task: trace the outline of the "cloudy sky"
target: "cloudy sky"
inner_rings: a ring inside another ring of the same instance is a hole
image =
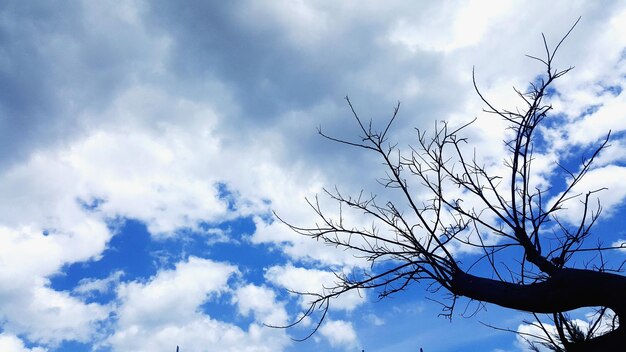
[[[306,303],[286,290],[315,291],[332,280],[331,271],[364,265],[350,255],[294,234],[272,218],[273,211],[294,224],[312,225],[316,219],[304,199],[335,185],[346,192],[382,191],[375,181],[384,171],[371,155],[328,142],[316,134],[318,126],[337,137],[358,135],[343,97],[349,95],[357,110],[376,125],[385,123],[397,101],[403,102],[392,138],[404,147],[415,139],[414,127],[431,129],[437,119],[460,123],[479,118],[467,133],[471,143],[486,160],[502,161],[503,123],[484,113],[470,81],[473,66],[482,91],[501,106],[516,107],[512,86],[524,88],[542,69],[524,54],[542,55],[542,31],[553,45],[581,15],[581,21],[560,51],[556,66],[576,68],[557,84],[552,104],[565,124],[554,126],[542,169],[548,173],[566,151],[585,151],[612,129],[614,139],[581,188],[609,187],[600,196],[606,208],[598,228],[607,244],[626,238],[620,213],[626,192],[626,101],[621,93],[626,83],[626,3],[617,1],[434,1],[180,1],[4,1],[0,4],[0,351],[176,351],[255,351],[419,351],[523,351],[516,335],[484,327],[481,322],[515,330],[523,328],[524,314],[489,307],[474,318],[464,318],[460,309],[451,322],[437,316],[441,309],[419,285],[379,303],[374,292],[348,295],[334,302],[320,330],[305,343],[291,340],[308,335],[315,321],[307,321],[290,330],[266,328],[262,323],[287,324],[300,314]],[[572,204],[569,214],[574,222],[578,205]]]

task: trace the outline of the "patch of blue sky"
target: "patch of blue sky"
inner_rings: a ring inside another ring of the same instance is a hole
[[[251,217],[241,217],[218,224],[200,224],[202,230],[217,229],[226,233],[229,238],[225,241],[212,242],[205,232],[183,231],[170,238],[156,239],[149,233],[145,225],[140,221],[129,219],[115,221],[117,233],[111,240],[107,249],[99,260],[71,264],[64,268],[60,274],[51,277],[50,284],[53,289],[63,291],[72,291],[85,279],[104,279],[118,271],[123,272],[120,282],[136,281],[146,282],[160,270],[173,268],[176,263],[191,256],[195,256],[236,265],[240,271],[239,275],[229,281],[229,286],[234,289],[240,284],[252,283],[258,285],[264,285],[264,271],[268,266],[285,264],[287,260],[283,253],[268,245],[250,243],[246,238],[256,230]],[[212,318],[237,325],[244,329],[255,320],[253,316],[243,316],[237,313],[231,292],[208,297],[206,302],[199,309]],[[116,300],[113,284],[108,291],[92,291],[87,294],[80,294],[86,301],[107,304]],[[92,345],[68,341],[63,343],[57,351],[89,351]],[[294,297],[279,291],[279,299],[292,301],[289,305],[292,312],[297,308]]]
[[[603,88],[603,92],[607,92],[613,95],[614,96],[618,96],[622,93],[623,89],[621,86],[617,85],[611,85],[607,86],[604,86]]]
[[[58,347],[53,350],[59,352],[82,352],[93,351],[93,345],[90,343],[83,343],[75,341],[63,341]],[[101,349],[98,351],[107,351],[107,349]]]
[[[264,269],[272,265],[277,265],[286,264],[287,258],[283,252],[279,250],[270,244],[254,244],[249,241],[249,236],[253,234],[256,228],[252,217],[241,217],[221,223],[218,225],[211,225],[210,228],[222,230],[228,240],[222,241],[218,241],[213,243],[204,236],[192,236],[177,243],[183,247],[180,249],[188,255],[193,255],[210,259],[215,261],[226,262],[238,266],[245,280],[258,285],[264,282]],[[205,223],[203,226],[210,226]]]
[[[81,280],[86,278],[103,279],[120,269],[124,274],[121,281],[146,280],[162,269],[172,269],[176,263],[191,256],[195,256],[237,265],[246,281],[258,284],[263,283],[264,268],[273,265],[284,264],[287,260],[283,253],[270,245],[249,243],[248,237],[256,230],[252,217],[242,217],[216,224],[201,224],[202,231],[183,230],[171,237],[155,239],[147,230],[146,225],[139,221],[130,219],[122,220],[123,224],[116,229],[117,233],[111,240],[107,248],[99,260],[70,264],[58,275],[51,278],[51,286],[58,290],[71,290],[77,286]],[[224,240],[212,241],[210,229],[218,230],[226,236]],[[96,300],[101,303],[113,297],[109,293]]]
[[[591,115],[597,112],[602,106],[602,104],[595,104],[587,106],[580,116],[577,118],[582,118],[586,116]]]
[[[61,273],[51,278],[51,287],[57,290],[72,290],[79,284],[80,280],[85,278],[104,279],[116,271],[120,270],[124,272],[124,281],[148,278],[156,273],[158,268],[155,264],[155,257],[151,254],[156,250],[155,245],[159,242],[152,241],[151,237],[144,224],[135,220],[124,220],[122,226],[116,229],[117,233],[111,240],[107,248],[100,259],[91,261],[74,263],[64,268]],[[111,292],[94,301],[102,303],[112,299]]]
[[[233,324],[245,329],[252,323],[255,321],[253,314],[245,315],[239,314],[236,308],[236,304],[233,301],[233,295],[229,293],[225,293],[218,296],[209,297],[199,308],[199,311],[212,318],[223,322]]]
[[[551,182],[556,181],[553,190],[559,193],[562,189],[563,183],[571,173],[576,174],[584,162],[593,156],[596,151],[602,144],[609,131],[606,131],[606,135],[589,145],[585,145],[569,144],[567,150],[558,150],[559,158],[558,162],[561,167],[556,168],[549,176]],[[538,133],[535,142],[535,153],[540,153],[549,151],[549,142],[543,134]],[[565,120],[565,116],[557,114],[558,115],[552,115],[545,119],[544,127],[553,128],[562,125]],[[600,105],[593,105],[586,108],[581,117],[592,114],[599,109]],[[617,133],[611,135],[611,140],[616,140],[622,137],[624,133]]]
[[[236,211],[236,206],[237,194],[233,193],[233,191],[229,188],[227,184],[222,182],[216,183],[216,188],[218,192],[218,197],[222,200],[226,202],[229,211]]]
[[[54,192],[64,182],[113,193],[124,193],[124,184],[84,169],[82,150],[91,161],[110,154],[109,145],[81,143],[91,136],[111,136],[112,145],[128,131],[155,141],[137,148],[160,146],[173,153],[159,153],[156,171],[169,181],[171,169],[187,164],[198,165],[215,157],[215,165],[277,168],[277,174],[299,177],[293,165],[306,165],[325,182],[342,173],[353,183],[366,183],[360,150],[342,149],[315,136],[315,125],[321,125],[337,136],[353,136],[354,125],[335,117],[347,114],[342,97],[349,92],[364,116],[388,116],[389,103],[400,99],[404,104],[395,134],[430,125],[432,119],[445,119],[454,114],[475,114],[466,109],[471,90],[464,74],[475,63],[488,67],[486,80],[507,84],[517,79],[510,73],[525,72],[529,60],[520,65],[508,55],[520,56],[527,50],[500,50],[514,38],[525,48],[541,39],[527,30],[531,27],[558,36],[569,24],[512,6],[484,21],[489,29],[464,47],[441,51],[457,40],[457,19],[471,19],[475,12],[460,7],[427,6],[429,11],[407,4],[385,5],[385,12],[373,6],[330,6],[304,2],[259,7],[255,2],[198,4],[182,7],[172,2],[104,6],[94,3],[25,6],[8,1],[2,29],[10,35],[1,38],[6,49],[6,77],[1,104],[0,149],[7,151],[0,160],[0,177],[13,177],[15,170],[39,177],[20,177],[16,187],[29,204],[43,204],[51,210],[24,216],[8,212],[0,225],[19,232],[23,223],[44,229],[65,205],[67,192]],[[161,270],[175,268],[175,264],[193,255],[238,266],[240,274],[231,276],[228,286],[233,290],[240,284],[272,285],[264,280],[265,268],[291,262],[284,251],[285,244],[252,244],[248,239],[255,231],[252,217],[233,218],[244,211],[245,197],[267,197],[275,202],[311,189],[303,178],[302,189],[262,186],[254,176],[245,180],[237,170],[217,174],[224,181],[212,185],[218,195],[229,220],[158,236],[149,234],[144,223],[131,219],[113,219],[109,226],[115,233],[99,259],[67,265],[49,280],[52,287],[101,304],[114,302],[116,282],[148,281]],[[359,335],[358,351],[468,351],[513,350],[514,336],[483,327],[477,320],[513,329],[523,320],[515,312],[491,308],[472,319],[454,318],[452,323],[437,317],[441,307],[424,300],[424,284],[418,284],[378,303],[374,292],[368,292],[368,301],[351,312],[331,311],[329,318],[350,321]],[[626,57],[619,31],[609,26],[622,22],[623,4],[574,6],[564,2],[537,13],[559,12],[561,18],[584,17],[556,64],[577,66],[609,81],[606,86],[590,83],[605,103],[609,98],[622,95],[621,68],[615,61],[616,55]],[[246,328],[255,318],[238,314],[231,291],[210,298],[200,308],[211,317]],[[620,216],[605,217],[595,226],[592,246],[599,237],[608,245],[613,239],[626,238]],[[64,155],[59,172],[40,172],[30,155]],[[319,333],[310,341],[289,346],[288,351],[337,351]],[[563,151],[563,165],[573,171],[588,150],[580,146]],[[271,287],[292,316],[301,310],[298,299],[278,287]],[[89,351],[92,345],[66,341],[59,346],[45,346],[51,351]],[[86,295],[75,291],[83,283],[106,279],[108,290],[94,289]],[[97,212],[106,199],[77,200],[84,211]],[[555,195],[568,173],[561,170],[551,178],[555,187],[545,195]],[[221,153],[203,149],[206,133],[196,134],[205,127]],[[565,118],[556,114],[545,121],[545,126],[558,128]],[[324,263],[295,261],[295,267],[328,268]],[[173,186],[171,197],[193,197],[181,183],[183,192]],[[101,163],[98,167],[114,170],[127,160]],[[489,275],[487,262],[473,268],[477,274]],[[303,325],[291,330],[296,338],[309,330]],[[205,126],[194,118],[215,113]],[[538,141],[536,152],[545,152],[549,141]],[[180,149],[195,151],[184,160],[178,159]],[[189,171],[189,181],[205,182],[204,178]],[[519,249],[512,249],[509,262],[523,256]],[[459,257],[467,266],[477,257],[465,255]],[[155,200],[140,193],[134,199],[147,202]],[[550,88],[546,97],[558,97],[560,92]],[[74,224],[76,219],[62,218],[59,224]],[[605,254],[617,263],[624,255]],[[142,162],[125,167],[140,168],[151,165]],[[68,229],[50,227],[43,234]],[[591,105],[582,118],[598,109]],[[258,214],[266,221],[272,221],[269,214]],[[425,296],[439,300],[442,293]],[[40,260],[37,251],[29,260]],[[612,135],[623,140],[624,133]],[[173,211],[171,220],[181,215]],[[625,209],[612,209],[616,215]],[[11,320],[1,326],[11,327]]]
[[[242,217],[215,225],[201,224],[202,229],[218,229],[227,233],[229,241],[210,242],[206,235],[190,232],[168,239],[155,240],[148,232],[144,224],[135,220],[125,220],[100,260],[70,265],[61,274],[51,278],[52,287],[59,290],[72,290],[84,278],[105,278],[120,269],[124,272],[123,281],[145,280],[154,275],[162,268],[172,268],[175,263],[191,255],[236,264],[242,273],[242,280],[260,285],[264,283],[264,268],[285,263],[287,259],[281,252],[267,245],[254,245],[245,240],[247,236],[255,231],[254,223],[251,217]],[[350,313],[335,311],[330,313],[330,319],[345,319],[351,321],[359,332],[360,343],[365,350],[385,351],[394,348],[424,347],[427,351],[429,344],[435,344],[438,351],[454,351],[460,348],[469,351],[480,351],[487,346],[500,347],[510,345],[514,339],[512,334],[496,332],[476,323],[474,319],[455,319],[454,326],[444,319],[433,319],[439,312],[439,305],[423,305],[415,297],[423,298],[423,287],[417,283],[418,290],[412,289],[376,303],[374,293],[370,292],[369,302]],[[254,319],[250,316],[242,316],[237,313],[230,294],[224,294],[207,300],[201,307],[204,313],[216,319],[235,324],[245,329]],[[332,350],[325,340],[296,343],[291,350],[313,350],[324,347]],[[375,309],[376,314],[384,323],[385,338],[381,339],[375,332],[382,331],[365,316],[368,309]],[[90,351],[90,345],[74,342],[64,342],[57,351]],[[279,293],[279,299],[288,302],[287,309],[293,313],[301,310],[295,297],[283,291]],[[115,298],[113,291],[93,295],[89,300],[106,304]],[[441,335],[447,334],[452,326],[463,335],[447,344]],[[295,337],[307,334],[307,327],[298,327],[290,331]],[[612,228],[610,221],[599,224],[601,234]],[[482,311],[478,317],[482,319],[491,315]],[[497,314],[491,321],[502,321]],[[389,340],[397,341],[390,345]],[[389,334],[398,336],[393,339]],[[507,318],[505,313],[500,318]]]
[[[463,299],[458,300],[457,312],[451,321],[444,317],[437,317],[442,311],[442,305],[433,303],[429,299],[435,299],[443,303],[448,303],[437,294],[424,294],[425,284],[415,284],[397,295],[378,301],[373,297],[363,306],[343,317],[352,322],[359,335],[360,348],[366,351],[419,351],[420,347],[427,351],[488,351],[498,348],[512,347],[515,338],[513,334],[493,329],[479,323],[477,321],[503,328],[516,328],[519,320],[510,320],[511,313],[497,307],[491,306],[481,309],[472,316],[478,306]],[[448,338],[453,329],[455,339]],[[464,317],[458,314],[463,313]]]

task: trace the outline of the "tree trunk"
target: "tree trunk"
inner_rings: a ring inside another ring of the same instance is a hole
[[[543,281],[527,285],[517,284],[479,277],[460,271],[455,274],[452,280],[452,293],[473,299],[527,312],[542,313],[555,313],[564,312],[583,307],[607,307],[613,310],[621,322],[626,315],[626,276],[589,270],[564,268],[556,271]],[[614,331],[584,342],[579,342],[567,347],[568,351],[626,351],[626,329],[621,326]]]

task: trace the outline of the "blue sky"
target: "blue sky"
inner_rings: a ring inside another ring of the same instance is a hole
[[[442,308],[428,298],[441,299],[418,285],[378,303],[375,291],[338,298],[317,334],[303,343],[291,340],[308,334],[315,321],[307,321],[290,330],[266,328],[263,323],[284,324],[299,316],[306,303],[286,290],[317,290],[332,279],[331,272],[365,265],[348,253],[296,235],[272,217],[272,211],[294,224],[311,225],[317,220],[304,200],[331,186],[353,194],[363,189],[397,200],[375,183],[384,171],[372,155],[331,143],[316,135],[318,125],[334,136],[357,136],[344,96],[349,95],[357,110],[376,125],[385,123],[397,101],[403,102],[392,136],[401,148],[416,140],[414,127],[430,129],[438,119],[460,124],[479,117],[466,133],[473,148],[494,171],[501,166],[506,125],[481,111],[483,106],[472,89],[471,74],[474,66],[481,90],[501,107],[520,106],[511,87],[525,87],[542,69],[524,54],[542,55],[541,32],[554,45],[580,15],[582,20],[560,51],[556,66],[576,68],[557,83],[551,99],[558,117],[542,131],[546,144],[536,161],[537,183],[559,185],[556,160],[572,165],[609,131],[613,131],[612,147],[602,153],[578,191],[609,187],[598,195],[605,209],[593,237],[611,245],[625,239],[623,214],[626,195],[626,101],[622,92],[626,84],[626,5],[620,1],[586,2],[395,1],[171,1],[6,1],[0,7],[0,350],[12,352],[73,351],[175,351],[176,344],[186,351],[411,351],[526,351],[515,335],[490,329],[479,322],[527,332],[524,314],[491,306],[468,319],[459,308],[451,321],[436,317]],[[563,221],[575,225],[582,208],[575,200],[561,214]],[[619,264],[626,254],[618,251],[607,258]],[[470,263],[473,254],[460,250],[460,258]],[[585,310],[575,315],[584,322]],[[356,213],[353,222],[365,221]]]

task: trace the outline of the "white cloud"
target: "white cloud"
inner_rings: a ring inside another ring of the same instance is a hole
[[[533,351],[529,348],[529,343],[533,343],[535,347],[539,349],[539,351],[544,352],[550,351],[551,350],[541,345],[541,342],[546,342],[547,337],[545,333],[541,327],[535,325],[529,324],[520,324],[517,329],[516,341],[516,345],[525,352]],[[555,325],[544,324],[544,328],[548,331],[550,335],[553,339],[558,336]]]
[[[203,316],[198,315],[194,319],[178,324],[164,324],[157,327],[146,327],[139,325],[135,325],[119,330],[108,340],[114,351],[161,352],[169,352],[180,346],[181,351],[220,352],[268,352],[281,351],[291,342],[283,330],[268,328],[253,324],[246,330],[235,325],[222,322]]]
[[[587,145],[596,142],[606,136],[610,130],[614,133],[626,130],[626,118],[624,118],[624,112],[626,109],[626,104],[623,100],[612,97],[605,102],[603,98],[596,96],[592,104],[602,104],[595,112],[573,123],[566,126],[569,139],[570,143]]]
[[[7,99],[0,99],[0,149],[5,152],[0,163],[0,309],[6,331],[53,343],[63,339],[89,340],[110,309],[49,288],[49,279],[71,264],[100,258],[113,234],[106,226],[107,218],[127,217],[143,221],[153,235],[176,236],[182,228],[196,230],[201,222],[215,223],[243,215],[255,215],[257,230],[251,237],[253,244],[272,243],[303,267],[271,267],[266,279],[277,286],[314,291],[335,280],[329,272],[305,268],[313,263],[338,267],[363,266],[351,253],[334,249],[293,233],[279,223],[264,222],[270,207],[295,224],[313,224],[315,219],[303,200],[328,185],[352,191],[371,185],[379,164],[313,138],[317,123],[332,127],[340,136],[353,136],[340,99],[346,92],[361,98],[360,108],[367,117],[379,117],[380,107],[401,98],[404,104],[396,130],[403,142],[413,133],[410,127],[430,127],[433,119],[469,120],[482,106],[472,95],[469,75],[475,63],[480,84],[500,105],[515,108],[508,86],[523,87],[536,71],[521,55],[541,53],[540,30],[557,39],[581,13],[584,18],[563,48],[558,67],[574,65],[578,68],[563,80],[554,106],[566,112],[573,124],[563,131],[562,147],[595,140],[609,129],[624,130],[621,98],[601,93],[594,81],[624,86],[625,60],[620,60],[626,41],[623,4],[553,2],[530,7],[522,1],[495,5],[480,1],[417,6],[413,2],[399,1],[380,6],[378,2],[255,2],[219,7],[219,11],[176,11],[178,6],[134,1],[113,8],[86,1],[76,8],[41,5],[32,13],[9,6],[1,28],[9,33],[6,54],[0,58],[0,72],[12,74],[6,82]],[[233,290],[239,314],[254,315],[256,322],[245,329],[198,313],[197,308],[209,296],[230,290],[226,284],[236,268],[197,257],[157,276],[119,286],[118,329],[109,341],[118,350],[169,350],[175,341],[193,351],[221,345],[227,350],[263,349],[264,338],[275,351],[285,346],[284,333],[259,327],[261,319],[283,320],[285,314],[269,287],[246,285]],[[615,151],[604,153],[583,187],[611,187],[602,195],[607,211],[624,199],[626,191],[616,181],[624,170],[609,164],[622,160],[623,141],[615,141]],[[491,164],[501,160],[502,123],[488,118],[479,120],[470,140]],[[109,278],[82,282],[73,293],[96,292],[119,283],[115,273]],[[365,300],[354,292],[334,302],[338,309],[353,310]],[[232,190],[236,210],[229,209],[215,186],[222,181]],[[77,200],[90,202],[96,198],[104,201],[93,211],[86,211]],[[582,119],[578,116],[590,104],[602,103],[598,111]],[[537,167],[548,171],[554,154],[546,154]],[[204,18],[215,13],[221,21]],[[579,210],[572,201],[572,214]]]
[[[110,308],[94,303],[88,304],[66,292],[56,291],[49,287],[49,277],[59,274],[64,265],[98,259],[112,235],[101,217],[83,209],[76,198],[76,188],[81,187],[68,165],[57,158],[54,152],[33,154],[29,160],[0,174],[0,192],[4,195],[0,205],[0,265],[0,293],[3,297],[0,310],[5,320],[4,327],[7,331],[15,332],[42,343],[57,344],[65,340],[90,341],[98,334],[98,325],[108,318]]]
[[[329,292],[324,288],[332,288],[338,280],[333,272],[327,271],[297,267],[290,264],[285,266],[275,266],[271,267],[266,271],[265,278],[270,282],[279,287],[285,288],[296,292],[309,293],[318,293]],[[366,292],[356,290],[352,290],[334,299],[330,302],[330,309],[351,311],[366,301]],[[312,297],[302,296],[300,300],[301,305],[304,309],[308,308]]]
[[[184,146],[157,140],[155,137],[139,133],[119,134],[98,133],[81,144],[76,145],[67,158],[84,184],[84,198],[95,197],[104,199],[101,209],[109,217],[122,216],[145,221],[150,232],[157,235],[172,235],[174,231],[180,228],[196,228],[200,221],[209,221],[226,216],[226,204],[220,201],[216,185],[209,180],[202,181],[188,174],[184,162],[191,151]]]
[[[25,347],[24,342],[16,336],[4,332],[0,334],[0,350],[4,352],[45,352],[49,350],[41,347],[37,347],[29,348]]]
[[[230,290],[227,280],[238,272],[234,266],[200,258],[190,257],[188,261],[178,263],[175,269],[161,271],[147,282],[132,282],[121,285],[118,289],[120,305],[117,310],[118,322],[113,335],[108,338],[105,344],[111,346],[114,351],[171,351],[178,344],[182,350],[201,351],[247,351],[252,352],[281,351],[290,341],[284,330],[265,327],[257,323],[253,323],[245,330],[233,324],[220,321],[200,312],[200,304]],[[270,309],[281,307],[274,301],[273,293],[265,288],[249,285],[236,292],[237,302],[242,313],[252,312],[260,318],[273,318],[284,319],[285,312],[271,312]],[[248,293],[260,293],[268,301],[262,301],[262,297],[244,297]]]
[[[320,246],[320,242],[294,232],[288,226],[277,220],[269,223],[259,217],[255,217],[255,222],[256,230],[251,239],[252,243],[269,243],[278,244],[283,252],[295,260],[300,260],[312,262],[316,261],[326,265],[340,266],[341,265],[362,267],[368,265],[365,261],[354,257],[353,254],[338,248],[327,246]],[[307,214],[308,207],[304,201],[302,207],[298,207],[298,202],[294,199],[290,204],[286,202],[278,205],[281,209],[288,209],[289,204],[293,207],[299,208],[299,214],[291,216],[298,212],[291,210],[287,210],[284,212],[277,211],[281,217],[283,217],[289,221],[295,226],[304,226],[311,225],[316,219],[312,219],[312,210]]]
[[[73,292],[82,295],[89,295],[95,293],[106,293],[114,287],[118,285],[124,273],[123,271],[115,271],[105,278],[103,279],[96,279],[84,278],[80,280],[78,284],[73,290]]]
[[[10,283],[12,287],[22,287],[42,278],[56,273],[64,264],[76,261],[84,261],[92,258],[100,253],[104,248],[106,241],[110,235],[104,225],[85,216],[84,223],[78,225],[73,229],[63,232],[52,229],[48,235],[44,234],[44,229],[26,226],[15,229],[0,226],[0,262],[3,266],[0,270],[0,280]]]
[[[233,301],[237,306],[239,314],[246,316],[253,314],[256,321],[267,325],[280,326],[285,326],[288,322],[288,317],[285,309],[283,305],[276,302],[276,296],[273,290],[266,287],[258,286],[250,283],[235,290],[233,297]]]
[[[626,162],[626,141],[622,140],[615,141],[610,141],[609,146],[602,151],[594,162],[594,165],[597,167]]]
[[[414,52],[418,50],[443,51],[447,52],[480,43],[490,26],[497,20],[512,7],[510,3],[501,2],[497,3],[480,0],[474,0],[461,4],[449,2],[440,3],[437,7],[428,7],[419,21],[402,19],[395,24],[389,35],[389,40],[393,43],[403,44],[410,50]]]
[[[65,263],[87,260],[99,254],[110,235],[104,225],[85,215],[83,221],[66,230],[52,230],[48,235],[44,235],[43,229],[25,226],[15,230],[0,226],[0,294],[3,298],[0,302],[0,311],[5,320],[4,326],[5,330],[26,335],[30,340],[54,344],[67,340],[89,341],[97,332],[97,324],[108,318],[109,308],[95,303],[87,304],[65,292],[55,291],[49,287],[49,281],[46,277],[57,273]]]
[[[196,308],[212,296],[218,295],[228,289],[227,280],[238,271],[234,266],[196,257],[190,257],[188,261],[178,263],[175,269],[161,271],[147,283],[131,282],[120,285],[117,290],[118,296],[122,303],[117,311],[120,327],[130,327],[134,325],[149,326],[158,325],[165,322],[182,322],[196,315]]]
[[[594,191],[606,188],[606,189],[591,195],[589,202],[588,216],[590,216],[592,210],[595,211],[597,207],[597,201],[599,200],[602,206],[602,216],[612,216],[619,207],[626,199],[626,186],[622,181],[626,176],[626,167],[614,165],[610,165],[591,170],[574,188],[571,193],[572,195],[581,194],[581,197],[571,200],[565,204],[565,209],[559,211],[558,217],[572,224],[578,225],[582,219],[582,215],[584,211],[584,204],[580,201],[584,200],[584,196],[587,192]]]
[[[331,346],[336,347],[344,347],[347,351],[347,349],[355,347],[357,343],[357,335],[351,323],[347,321],[339,320],[326,320],[319,330],[320,334],[327,339]]]
[[[84,342],[89,342],[98,335],[99,324],[109,317],[110,308],[94,303],[87,304],[80,300],[71,296],[66,292],[59,292],[43,286],[36,287],[26,290],[5,294],[0,308],[6,320],[4,328],[8,331],[26,335],[30,340],[46,344],[56,345],[65,340],[72,340]]]

